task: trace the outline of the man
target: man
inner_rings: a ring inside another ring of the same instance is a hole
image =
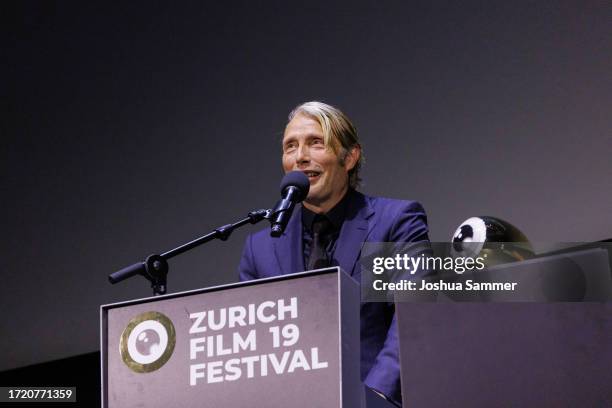
[[[363,157],[356,130],[348,117],[335,107],[319,102],[307,102],[294,109],[289,116],[282,143],[282,163],[284,171],[303,171],[309,178],[310,190],[301,207],[296,207],[284,234],[278,238],[271,238],[268,229],[252,234],[247,238],[239,268],[240,280],[250,280],[338,265],[356,280],[360,281],[360,266],[358,261],[363,242],[412,242],[428,240],[426,214],[419,203],[366,196],[356,191]],[[397,404],[401,404],[398,339],[393,305],[385,303],[361,303],[361,377],[366,385]]]

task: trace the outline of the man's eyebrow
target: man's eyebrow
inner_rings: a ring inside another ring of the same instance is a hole
[[[296,140],[296,137],[294,136],[291,136],[283,138],[282,143],[284,145],[288,143]]]

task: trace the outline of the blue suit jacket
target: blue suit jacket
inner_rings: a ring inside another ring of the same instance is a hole
[[[423,207],[417,202],[366,196],[350,189],[346,217],[339,235],[334,255],[336,263],[360,283],[361,268],[358,261],[363,242],[412,242],[428,240],[427,220]],[[362,303],[360,312],[361,318],[361,377],[365,384],[377,390],[397,402],[401,403],[399,352],[396,323],[393,304],[383,303]],[[302,240],[301,207],[297,206],[283,235],[278,238],[271,238],[268,228],[247,237],[239,267],[241,281],[270,277],[304,271]]]

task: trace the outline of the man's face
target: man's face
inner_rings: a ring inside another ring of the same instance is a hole
[[[335,152],[325,146],[323,131],[318,121],[302,114],[297,114],[288,124],[284,132],[282,164],[285,172],[297,170],[302,171],[308,176],[310,183],[310,190],[305,202],[306,207],[316,212],[327,212],[337,204],[348,189],[348,172],[355,166],[354,154],[348,154],[343,164]]]

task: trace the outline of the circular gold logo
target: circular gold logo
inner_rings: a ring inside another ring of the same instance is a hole
[[[146,373],[154,371],[160,368],[168,361],[172,354],[175,346],[176,338],[175,329],[172,323],[168,317],[158,312],[151,311],[140,314],[132,319],[124,330],[120,340],[120,352],[123,362],[133,371],[139,373]]]

